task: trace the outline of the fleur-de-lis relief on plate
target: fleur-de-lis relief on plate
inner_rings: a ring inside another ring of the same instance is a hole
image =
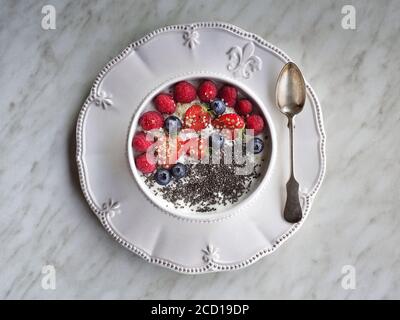
[[[253,42],[249,42],[242,47],[236,46],[232,47],[227,53],[229,58],[229,62],[227,66],[227,69],[232,72],[235,77],[240,76],[246,79],[249,79],[252,73],[262,68],[262,60],[258,56],[254,55],[255,50],[255,46]]]
[[[95,105],[102,108],[104,110],[113,105],[113,103],[111,99],[111,95],[107,95],[105,92],[101,91],[102,92],[97,93],[95,97],[94,98]]]
[[[199,37],[199,33],[195,30],[193,26],[189,26],[191,27],[187,28],[183,35],[184,42],[183,44],[191,49],[195,48],[196,46],[200,44]]]
[[[209,262],[213,262],[219,258],[218,250],[219,249],[210,244],[205,247],[207,248],[202,250],[203,254],[203,260],[208,263]]]
[[[113,218],[115,215],[120,213],[119,207],[120,209],[120,203],[111,199],[109,199],[108,202],[103,203],[102,208],[102,209],[104,213],[109,215],[109,217]]]

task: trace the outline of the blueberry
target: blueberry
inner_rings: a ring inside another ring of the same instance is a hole
[[[178,117],[174,116],[169,116],[165,119],[164,124],[164,126],[168,133],[176,133],[180,131],[182,127],[182,123],[180,119]]]
[[[223,136],[217,133],[213,133],[209,138],[209,142],[210,146],[214,149],[221,149],[223,145],[225,140]]]
[[[260,153],[263,151],[264,147],[264,143],[262,139],[256,137],[254,138],[248,142],[248,151],[253,153],[256,154]]]
[[[172,167],[171,171],[174,178],[179,179],[185,177],[187,173],[187,168],[184,164],[180,163],[177,163],[176,165]]]
[[[226,108],[226,107],[225,103],[221,100],[214,100],[211,104],[211,108],[214,112],[217,115],[221,115],[225,112]]]
[[[169,171],[165,169],[158,169],[155,174],[155,179],[158,184],[162,185],[166,185],[170,182],[171,178],[171,175]]]

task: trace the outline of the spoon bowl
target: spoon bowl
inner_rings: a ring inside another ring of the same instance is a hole
[[[280,73],[277,81],[276,96],[276,103],[281,112],[287,116],[292,117],[297,114],[301,112],[305,103],[306,96],[306,92],[305,83],[301,72],[295,63],[289,62],[283,68]]]

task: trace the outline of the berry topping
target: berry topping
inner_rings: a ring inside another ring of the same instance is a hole
[[[171,95],[163,93],[157,95],[154,101],[156,108],[159,112],[164,113],[171,114],[175,112],[176,108],[176,104]]]
[[[242,100],[239,100],[235,107],[236,112],[239,114],[243,115],[247,115],[251,113],[253,108],[252,104],[249,100],[245,99],[240,99]]]
[[[206,128],[210,123],[211,121],[211,116],[209,112],[205,108],[200,105],[192,105],[186,112],[184,118],[184,122],[185,128],[189,128],[195,130],[195,131],[199,131]]]
[[[181,154],[182,141],[180,140],[178,136],[170,136],[166,135],[159,138],[157,142],[157,146],[156,148],[158,159],[158,163],[162,166],[168,168],[172,165],[176,163],[178,159]]]
[[[158,169],[155,174],[154,177],[156,182],[161,185],[166,185],[170,182],[171,178],[171,176],[170,172],[166,169]]]
[[[151,161],[148,158],[145,152],[135,158],[135,162],[137,169],[143,173],[147,174],[148,173],[152,173],[155,169],[156,171],[156,164]]]
[[[180,119],[178,117],[174,116],[170,116],[166,118],[164,122],[164,126],[167,131],[169,134],[173,134],[179,132],[182,128],[182,123]]]
[[[215,119],[214,119],[212,123],[215,128],[220,129],[243,129],[245,125],[245,123],[242,117],[236,114],[232,113],[228,114],[225,114]]]
[[[205,139],[201,138],[191,138],[193,139],[189,139],[185,144],[186,149],[187,147],[187,154],[195,159],[199,160],[203,159],[206,154],[207,142]]]
[[[132,146],[136,152],[145,152],[153,143],[153,141],[149,139],[148,141],[146,134],[147,133],[141,132],[137,132],[139,133],[136,133],[132,140]]]
[[[211,108],[214,112],[217,115],[221,115],[226,111],[226,107],[225,103],[221,100],[216,100],[211,103]]]
[[[247,119],[247,123],[246,127],[249,129],[250,129],[254,130],[254,134],[256,135],[262,132],[264,128],[264,121],[262,117],[258,115],[250,115]]]
[[[175,179],[179,179],[185,177],[187,174],[187,168],[184,164],[180,163],[177,163],[176,165],[172,167],[171,172],[173,176]]]
[[[217,94],[217,90],[216,86],[213,81],[207,80],[203,82],[202,83],[198,89],[197,94],[200,100],[204,102],[209,102],[215,99],[215,98]]]
[[[236,103],[237,95],[237,90],[235,87],[224,85],[219,91],[219,95],[218,93],[219,98],[223,100],[228,107],[234,107]]]
[[[164,119],[160,112],[154,111],[149,111],[147,112],[146,112],[140,117],[139,122],[140,125],[144,130],[149,131],[147,130],[157,129],[162,127],[164,123]]]
[[[222,148],[224,144],[225,139],[224,139],[223,135],[221,135],[217,133],[213,133],[209,138],[209,144],[213,149],[217,150]]]
[[[262,139],[255,137],[255,138],[250,140],[247,145],[247,150],[252,153],[257,154],[262,152],[264,148],[264,143]]]
[[[182,82],[177,83],[174,88],[174,100],[180,103],[188,103],[196,99],[196,90],[194,86],[188,82],[184,81],[180,81]]]

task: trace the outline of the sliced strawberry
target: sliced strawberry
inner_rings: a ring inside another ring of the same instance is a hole
[[[185,147],[187,155],[188,155],[198,160],[200,160],[204,158],[206,154],[207,150],[207,140],[203,138],[191,138],[185,142]]]
[[[211,116],[210,114],[205,107],[203,107],[200,105],[192,105],[186,112],[184,118],[184,124],[185,128],[189,128],[195,130],[195,131],[199,131],[206,128],[210,123],[211,121]]]
[[[228,114],[224,114],[221,116],[213,120],[212,123],[213,126],[218,129],[243,129],[245,125],[245,123],[242,117],[236,114],[232,113]]]
[[[158,164],[162,166],[167,168],[172,165],[177,163],[179,157],[180,157],[182,150],[182,146],[183,142],[180,138],[176,136],[174,137],[166,135],[159,138],[157,142],[157,145],[156,149],[158,158]]]

